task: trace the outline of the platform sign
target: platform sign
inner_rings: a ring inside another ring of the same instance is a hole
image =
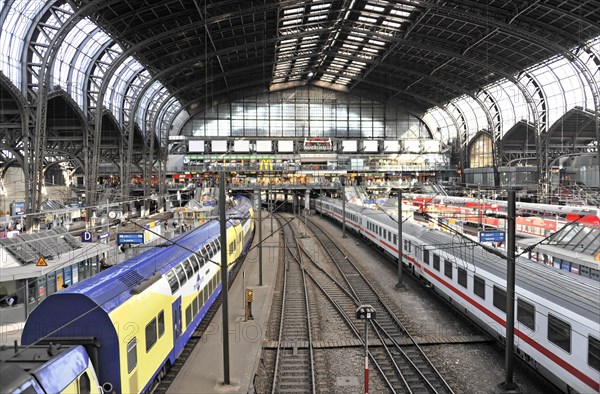
[[[84,242],[92,242],[93,237],[91,231],[83,231],[81,234],[81,241]]]
[[[505,232],[503,231],[479,231],[479,242],[505,242]]]
[[[117,244],[140,244],[144,243],[144,234],[142,233],[118,233],[117,236]]]
[[[108,243],[109,239],[109,233],[100,233],[102,234],[98,234],[97,238],[100,243],[104,243],[104,244]]]

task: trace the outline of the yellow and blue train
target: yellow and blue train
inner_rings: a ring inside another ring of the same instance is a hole
[[[64,352],[77,352],[78,361],[68,361],[73,357],[49,364],[43,374],[52,378],[40,379],[34,374],[29,374],[31,384],[23,383],[16,392],[42,392],[51,393],[74,392],[136,393],[149,391],[173,363],[221,291],[220,270],[221,253],[227,253],[229,268],[248,250],[254,232],[253,211],[250,201],[244,197],[236,198],[237,205],[227,211],[227,245],[220,241],[219,221],[215,220],[176,238],[169,246],[152,248],[95,276],[48,297],[30,315],[23,329],[22,344],[33,344],[39,341],[73,345]],[[53,386],[43,387],[49,381],[53,381]],[[65,375],[65,370],[76,371]]]

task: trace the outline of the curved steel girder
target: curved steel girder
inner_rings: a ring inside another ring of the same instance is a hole
[[[499,16],[504,20],[508,20],[507,24],[511,24],[517,17],[523,22],[531,26],[554,33],[558,33],[558,35],[568,38],[574,42],[581,42],[579,37],[570,34],[561,29],[555,27],[550,23],[544,23],[530,17],[521,15],[531,7],[542,8],[560,13],[574,19],[581,24],[586,24],[588,28],[594,28],[598,29],[597,21],[588,20],[580,17],[574,12],[567,13],[566,11],[553,6],[547,2],[533,1],[524,4],[524,8],[520,10],[515,6],[516,13],[510,12],[497,7],[491,6],[489,4],[469,0],[461,2],[472,8],[478,8],[487,14]],[[573,5],[580,5],[579,2],[574,2]]]
[[[494,8],[492,13],[488,12],[480,14],[472,13],[467,11],[449,7],[430,1],[425,1],[423,5],[437,10],[441,16],[447,16],[461,21],[475,24],[477,23],[486,28],[497,28],[505,34],[523,39],[551,52],[564,54],[568,52],[568,48],[554,40],[550,40],[546,37],[539,35],[538,33],[526,30],[512,23],[515,18],[519,16],[520,12],[510,15],[513,17],[508,23],[489,16],[487,15],[497,15],[500,13],[506,13],[501,10]],[[464,1],[463,4],[467,4],[474,9],[478,4],[480,8],[482,3]],[[542,24],[536,23],[536,27],[540,30],[548,27],[548,24]],[[577,38],[570,36],[578,42],[581,43]],[[565,34],[560,34],[560,36],[565,36]]]
[[[74,163],[78,164],[78,168],[84,168],[83,160],[73,152],[66,150],[59,149],[53,148],[47,149],[48,154],[47,157],[66,156],[71,159],[60,160],[56,162],[52,162],[43,169],[44,173],[47,169],[47,168],[59,162],[67,161],[71,161]]]
[[[53,100],[51,99],[61,98],[67,103],[79,120],[83,129],[85,126],[86,120],[86,116],[71,96],[61,88],[59,89],[55,89],[48,92],[47,100]]]
[[[81,49],[85,48],[88,42],[95,38],[95,34],[99,31],[103,31],[99,28],[101,27],[97,27],[89,32],[76,49],[76,53],[79,54],[83,53]],[[67,78],[67,83],[69,87],[73,86],[73,72],[78,68],[73,66],[72,62],[69,66]],[[87,81],[89,77],[89,70],[95,62],[93,60],[88,67],[88,70],[85,70],[85,81]],[[82,88],[83,92],[82,93],[83,97],[87,97],[87,88],[88,84]],[[94,58],[95,54],[84,54]],[[74,55],[72,59],[73,60],[77,59],[78,56]],[[108,40],[109,42],[112,40]],[[69,94],[72,92],[68,92]]]
[[[103,105],[104,97],[111,79],[118,67],[130,56],[148,46],[165,38],[199,27],[203,27],[209,24],[225,21],[235,16],[241,16],[246,14],[248,10],[240,10],[239,12],[220,15],[203,20],[201,23],[195,22],[188,25],[179,26],[176,28],[156,35],[131,46],[124,51],[109,67],[106,72],[98,93],[98,106]],[[101,130],[102,118],[96,110],[95,125],[95,130]],[[252,10],[264,8],[266,10],[273,8],[277,9],[280,4],[269,4],[269,6],[258,6]],[[294,4],[293,0],[282,2],[285,3]],[[87,8],[84,5],[78,12]],[[93,192],[89,198],[95,198]],[[97,161],[97,155],[95,155],[94,163]],[[96,138],[99,138],[98,133],[96,131]],[[95,142],[94,146],[99,145]],[[93,171],[96,171],[93,165]]]
[[[298,1],[290,0],[282,0],[284,1],[272,2],[269,4],[266,3],[241,10],[243,12],[228,12],[226,18],[219,21],[226,21],[240,15],[247,16],[252,11],[257,11],[254,13],[262,13],[272,9],[277,10],[279,6],[284,7],[288,7],[292,5],[296,5]],[[238,5],[240,4],[239,0],[231,0],[229,1],[218,1],[218,8],[215,3],[207,3],[207,14],[217,14],[222,15],[220,10],[230,5]],[[186,9],[179,13],[172,13],[165,18],[160,18],[163,20],[168,21],[172,19],[179,21],[190,17],[190,10]],[[164,6],[164,2],[151,3],[145,2],[145,9],[154,9],[153,5],[160,7]],[[125,36],[133,34],[137,30],[138,24],[134,28],[127,30],[123,30],[123,35]],[[158,22],[154,20],[143,24],[138,25],[142,28],[146,27],[150,25],[154,25]],[[121,19],[126,20],[131,18],[129,13],[123,13]],[[107,3],[119,3],[123,0],[112,0]],[[119,17],[114,19],[119,21]]]
[[[218,49],[216,51],[204,54],[204,44],[200,43],[199,45],[172,52],[171,52],[163,57],[153,59],[157,63],[170,61],[174,54],[182,53],[189,53],[196,54],[201,53],[201,56],[193,56],[193,61],[191,64],[210,59],[217,56],[224,56],[233,53],[237,53],[241,52],[246,53],[249,49],[254,49],[258,46],[258,42],[245,42],[242,44],[238,44],[224,48]],[[311,36],[326,33],[331,29],[323,28],[309,31],[303,31],[293,34],[285,35],[286,39],[297,38],[301,38],[305,36]],[[272,37],[263,39],[261,46],[274,45],[282,38],[280,37]],[[160,49],[162,51],[169,48],[162,45]],[[145,54],[152,53],[152,51],[149,51]],[[174,46],[177,42],[173,42]]]
[[[28,105],[26,97],[23,95],[7,76],[4,75],[4,73],[0,73],[0,83],[6,90],[10,92],[13,98],[17,104],[19,108],[21,113],[24,113],[25,109]]]
[[[17,150],[12,147],[2,143],[0,143],[0,149],[8,151],[13,154],[14,157],[7,159],[4,163],[2,167],[2,171],[0,175],[3,176],[7,168],[11,167],[14,162],[17,162],[20,168],[24,169],[24,165],[25,161],[24,156],[20,150]]]
[[[423,36],[417,34],[413,34],[408,37],[394,37],[391,41],[394,45],[404,45],[422,51],[427,51],[434,54],[446,56],[450,58],[445,64],[453,60],[457,60],[464,63],[476,65],[481,68],[500,73],[502,76],[511,75],[509,71],[512,67],[510,62],[505,58],[496,56],[487,52],[476,50],[469,50],[474,56],[466,56],[465,50],[458,51],[450,49],[452,46],[440,44],[441,40]],[[375,33],[371,33],[374,38],[390,41],[390,37]],[[477,59],[493,60],[495,64],[505,65],[501,70],[494,65],[490,65],[489,62],[479,61]],[[438,73],[441,68],[440,64],[429,74]],[[457,78],[454,74],[451,75],[443,74],[443,78]],[[370,62],[365,59],[359,59],[363,62]],[[373,59],[374,63],[380,60]]]
[[[433,76],[420,71],[393,64],[381,64],[374,60],[370,60],[348,55],[338,53],[331,51],[331,53],[337,58],[352,60],[357,60],[362,62],[380,67],[388,71],[400,71],[406,74],[411,74],[417,76],[421,79],[426,79],[433,87],[443,86],[450,93],[459,96],[462,94],[471,95],[481,87],[472,84],[467,80],[461,79],[461,85],[454,84],[444,79]],[[359,83],[368,80],[363,76],[355,78],[355,85]],[[328,73],[333,75],[340,74],[330,70]],[[409,87],[415,83],[413,81]]]

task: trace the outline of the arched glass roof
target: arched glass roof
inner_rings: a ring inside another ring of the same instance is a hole
[[[108,42],[111,40],[109,36],[101,30],[93,23],[86,19],[79,22],[68,34],[57,55],[57,59],[53,70],[54,84],[62,87],[66,92],[70,94],[80,107],[84,109],[84,88],[87,83],[87,76],[89,68],[94,60],[93,56]]]
[[[592,93],[589,85],[574,63],[563,56],[557,56],[549,60],[533,66],[522,73],[520,81],[527,86],[535,104],[541,100],[535,89],[540,86],[543,97],[547,120],[548,128],[574,107],[581,107],[594,112],[594,103]],[[520,120],[534,122],[534,116],[523,93],[513,82],[503,79],[482,89],[494,98],[500,110],[501,128],[501,136]],[[469,129],[468,139],[472,138],[478,130],[488,129],[487,119],[480,105],[468,96],[461,96],[446,107],[457,117],[459,112],[463,114]],[[594,61],[593,52],[600,53],[600,39],[596,38],[585,45],[590,49],[591,53],[580,49],[575,55],[588,65],[588,69],[592,71],[596,84],[600,85],[600,64],[590,64]],[[430,108],[424,116],[425,122],[433,129],[440,127],[444,130],[444,125],[452,122],[446,113],[438,108]],[[443,139],[450,139],[457,136],[452,134],[455,130],[448,128],[449,134],[443,134]],[[536,84],[526,83],[533,80]]]
[[[0,10],[5,16],[1,27],[0,44],[3,49],[0,54],[0,69],[18,89],[25,93],[24,74],[30,70],[34,70],[30,75],[33,91],[37,90],[37,80],[41,62],[58,30],[75,13],[70,4],[63,1],[44,1],[17,0],[9,2],[2,2]],[[106,73],[110,66],[122,56],[123,50],[117,42],[111,44],[113,39],[102,29],[87,17],[78,22],[67,33],[58,50],[52,66],[51,86],[61,88],[69,94],[81,109],[95,108],[99,90]],[[128,57],[112,76],[107,92],[104,96],[104,104],[122,124],[129,118],[130,106],[143,84],[150,79],[150,73],[134,57]],[[144,105],[137,110],[144,116],[148,102],[167,95],[155,95],[156,91],[165,89],[161,82],[157,81],[154,86],[145,93]],[[142,118],[137,118],[141,128],[145,123]],[[28,39],[34,49],[28,50]],[[138,73],[142,79],[132,78]]]
[[[22,54],[26,41],[27,36],[39,11],[45,7],[45,3],[40,1],[20,0],[16,0],[11,5],[10,9],[6,10],[8,14],[2,26],[0,37],[0,47],[3,49],[0,52],[0,69],[14,84],[17,88],[22,89]],[[2,2],[3,7],[5,2]]]

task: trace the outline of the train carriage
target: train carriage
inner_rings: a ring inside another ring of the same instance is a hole
[[[519,258],[517,262],[515,299],[515,352],[521,358],[564,391],[584,393],[600,391],[600,305],[598,301],[600,286],[598,282]],[[403,264],[416,276],[420,278],[462,312],[499,340],[504,342],[506,319],[506,261],[480,247],[471,245],[467,247],[462,239],[454,235],[432,229],[413,222],[404,222],[403,227]],[[357,232],[393,258],[398,257],[398,222],[382,211],[346,205],[346,211],[358,215],[357,222],[362,223]],[[317,209],[337,221],[342,222],[341,201],[322,197],[315,205]]]
[[[23,331],[22,344],[31,344],[41,340],[68,343],[95,343],[95,346],[88,346],[100,384],[105,392],[127,393],[146,392],[175,360],[206,313],[221,291],[220,270],[221,253],[227,253],[229,268],[249,248],[254,228],[252,208],[248,199],[240,198],[236,206],[227,212],[227,245],[221,245],[219,221],[212,221],[173,240],[173,244],[148,250],[91,278],[50,296],[35,309],[29,317]]]

